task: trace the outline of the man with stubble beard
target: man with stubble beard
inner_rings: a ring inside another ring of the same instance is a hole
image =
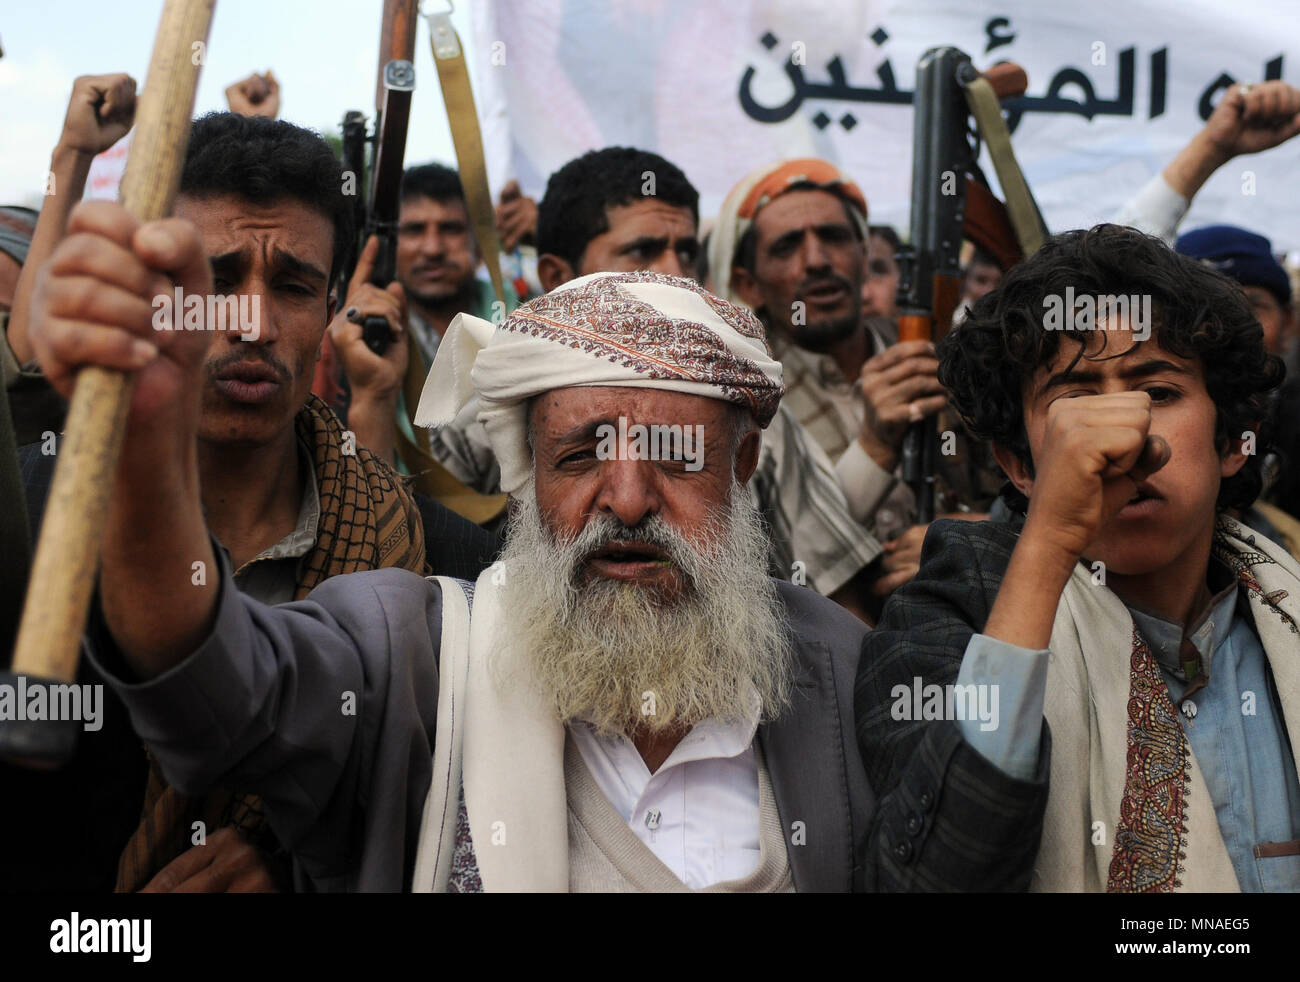
[[[930,342],[889,343],[873,321],[862,318],[862,292],[869,237],[866,200],[859,188],[835,166],[818,159],[795,159],[759,168],[737,184],[724,202],[710,242],[710,268],[721,295],[746,303],[762,317],[787,378],[786,405],[831,460],[853,516],[886,545],[871,590],[879,602],[916,572],[926,526],[917,525],[914,495],[896,474],[908,425],[939,413],[948,399],[936,376],[938,363]],[[969,509],[983,506],[995,496],[1000,478],[987,485],[963,442],[956,455],[943,458],[937,499],[941,510],[976,517]]]
[[[320,136],[286,122],[217,112],[194,122],[175,208],[176,220],[196,228],[212,286],[199,297],[207,308],[210,295],[230,300],[239,317],[224,330],[204,324],[216,336],[190,381],[200,408],[193,447],[204,513],[238,589],[271,605],[301,598],[320,582],[341,572],[397,566],[421,573],[426,567],[426,530],[441,571],[473,576],[493,551],[485,534],[428,502],[419,503],[392,470],[362,447],[309,388],[323,335],[335,311],[330,291],[351,231],[338,160]],[[270,887],[263,866],[233,828],[259,842],[260,805],[246,794],[187,795],[168,785],[158,767],[147,762],[140,742],[115,736],[110,764],[81,777],[84,795],[106,783],[121,786],[129,807],[129,826],[106,828],[98,861],[117,866],[116,889],[248,890]],[[93,339],[98,326],[121,313],[125,290],[150,291],[151,332],[118,352],[125,367],[144,364],[176,334],[207,334],[186,328],[190,310],[161,275],[145,281],[124,272],[128,251],[97,234],[129,220],[117,205],[96,202],[75,213],[37,291],[76,291],[71,328]],[[55,389],[67,382],[47,358],[40,365]],[[209,562],[190,571],[193,584],[217,575]],[[190,849],[196,820],[208,831],[205,844]],[[33,345],[47,324],[33,325]]]
[[[498,322],[519,303],[515,291],[506,283],[504,307],[497,299],[490,284],[475,274],[483,258],[474,236],[459,176],[454,169],[435,163],[411,167],[404,172],[395,256],[396,282],[384,290],[367,284],[373,253],[362,254],[345,318],[330,333],[352,393],[348,420],[362,444],[415,479],[417,489],[480,521],[498,510],[487,497],[474,509],[448,497],[439,464],[429,456],[426,435],[411,425],[414,406],[409,394],[421,386],[449,324],[461,311]],[[404,319],[409,329],[381,357],[359,342],[362,324],[368,315]]]

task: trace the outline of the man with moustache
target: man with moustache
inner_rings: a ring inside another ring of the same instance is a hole
[[[1001,850],[1018,872],[999,885],[1049,891],[1167,892],[1300,890],[1300,781],[1296,769],[1300,679],[1300,567],[1284,549],[1230,517],[1259,494],[1270,395],[1284,376],[1246,299],[1228,279],[1133,229],[1105,225],[1054,237],[975,304],[961,327],[940,343],[940,376],[972,432],[989,440],[1014,489],[1007,502],[1012,522],[934,522],[921,571],[891,599],[879,628],[865,639],[857,683],[858,735],[880,803],[879,833],[898,848],[875,851],[869,881],[909,890],[990,889],[970,872],[959,845],[971,827],[930,818],[926,804],[953,786],[915,780],[915,761],[947,757],[1008,790],[979,824],[980,849]],[[995,691],[1000,695],[1001,725],[988,729],[967,718],[921,721],[896,699],[917,681]],[[1069,290],[1079,297],[1149,296],[1151,319],[1109,308],[1095,329],[1045,329],[1044,308]],[[1042,815],[1042,839],[1022,823]],[[947,854],[950,872],[935,876]]]
[[[785,404],[832,461],[852,514],[886,545],[871,590],[880,601],[915,572],[926,527],[915,525],[915,499],[898,474],[903,439],[910,424],[942,411],[947,398],[936,377],[937,363],[930,342],[889,343],[879,321],[862,317],[862,294],[869,236],[866,201],[860,189],[837,167],[818,159],[794,159],[758,168],[737,184],[725,200],[710,241],[710,269],[721,296],[748,304],[764,320],[774,352],[785,368],[788,389]],[[959,432],[956,453],[942,457],[937,500],[939,511],[980,517],[998,491],[998,483],[977,463],[981,460]]]
[[[358,405],[347,417],[363,443],[407,473],[419,474],[428,457],[410,423],[415,406],[407,404],[403,389],[410,378],[421,384],[451,321],[461,312],[496,321],[517,305],[518,297],[508,284],[504,309],[497,311],[498,303],[490,284],[475,274],[483,260],[473,233],[458,173],[447,166],[432,163],[409,168],[404,172],[395,259],[396,282],[400,284],[400,299],[405,301],[409,338],[391,346],[382,359],[332,332],[331,337],[347,347],[343,367]],[[369,315],[383,315],[390,302],[378,288],[366,289],[358,283],[357,302],[349,305],[350,323],[359,324]]]
[[[191,382],[201,406],[195,449],[205,518],[229,563],[236,588],[269,604],[305,597],[318,582],[341,572],[394,566],[424,572],[430,547],[441,572],[475,576],[494,552],[490,537],[430,502],[417,502],[394,472],[371,454],[309,390],[322,336],[334,312],[330,292],[351,227],[337,159],[320,136],[285,122],[220,113],[202,117],[192,127],[175,213],[198,228],[215,293],[255,298],[256,322],[218,336]],[[162,872],[154,887],[204,881],[207,889],[261,889],[271,885],[258,864],[229,840],[229,826],[251,834],[260,827],[260,811],[253,796],[222,794],[191,798],[170,787],[128,733],[113,739],[121,754],[93,780],[116,772],[131,824],[120,837],[104,834],[101,852],[120,851],[116,881],[118,890],[138,890]],[[83,261],[101,272],[124,255],[75,226],[59,246],[61,261]],[[24,455],[34,526],[38,523],[54,457],[34,452]],[[109,289],[80,295],[80,322],[88,329],[113,314],[118,297]],[[147,356],[170,332],[154,330],[138,341],[130,356]],[[204,822],[210,845],[190,850],[194,821]],[[156,297],[174,297],[172,287],[155,277]],[[192,578],[214,576],[217,568],[210,563]],[[62,268],[56,259],[46,274],[58,279]]]
[[[170,778],[188,789],[224,782],[260,792],[276,832],[295,854],[299,883],[326,890],[848,890],[855,884],[872,801],[850,733],[850,679],[864,627],[834,603],[766,575],[764,531],[742,489],[756,467],[761,434],[781,399],[780,373],[755,318],[686,280],[640,271],[583,277],[523,306],[498,327],[464,314],[445,335],[417,416],[421,424],[450,418],[473,396],[501,464],[502,486],[516,499],[504,558],[473,585],[391,569],[328,580],[305,602],[270,608],[233,588],[228,559],[214,548],[197,495],[192,445],[202,412],[194,389],[207,339],[187,331],[161,336],[158,355],[140,369],[103,552],[102,590],[90,630],[94,662],[111,675]],[[114,322],[88,338],[61,281],[90,271],[67,251],[56,260],[39,313],[38,349],[64,392],[78,363],[129,363],[130,339],[148,334],[144,291],[124,289]],[[149,282],[153,270],[170,269],[188,292],[208,289],[198,235],[177,219],[138,228],[120,208],[78,211],[77,228],[123,252],[114,283]],[[600,431],[622,418],[641,425],[704,427],[703,466],[689,469],[679,454],[648,460],[626,446],[603,453]],[[189,584],[195,556],[221,570],[202,585]]]
[[[871,225],[869,231],[867,265],[862,287],[862,311],[864,318],[881,318],[892,321],[897,317],[897,296],[900,277],[900,271],[896,257],[903,244],[891,225]],[[896,324],[893,331],[896,336]]]
[[[538,276],[547,291],[589,273],[647,269],[674,276],[693,277],[700,246],[697,238],[698,192],[679,168],[657,154],[630,147],[609,147],[589,152],[565,164],[551,176],[537,216]],[[783,405],[765,432],[756,473],[747,486],[769,529],[769,566],[773,575],[812,587],[867,620],[870,607],[866,570],[882,548],[852,515],[829,462],[792,414]],[[499,491],[500,470],[491,443],[471,407],[430,436],[432,454],[458,478],[483,493]]]

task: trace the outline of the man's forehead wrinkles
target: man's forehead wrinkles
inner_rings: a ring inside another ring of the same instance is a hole
[[[574,386],[550,391],[539,398],[535,408],[545,412],[545,418],[538,421],[539,432],[559,434],[590,423],[604,421],[615,423],[622,416],[630,422],[691,424],[705,423],[723,416],[728,408],[723,401],[703,396],[648,387],[604,386]]]
[[[245,252],[253,245],[264,251],[279,237],[288,235],[288,231],[280,225],[273,224],[244,227],[232,222],[212,230],[207,238],[215,245],[210,251],[218,254],[228,252]]]
[[[247,237],[233,234],[229,229],[225,229],[205,237],[205,251],[211,261],[221,260],[243,262],[249,262],[255,253],[259,255],[266,266],[290,265],[316,268],[316,263],[309,259],[301,248],[301,240],[273,234],[259,234],[254,236],[251,243]],[[266,232],[287,231],[274,227],[265,230]]]

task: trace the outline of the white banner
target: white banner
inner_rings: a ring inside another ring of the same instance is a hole
[[[858,181],[868,198],[872,220],[907,231],[915,64],[925,49],[947,43],[959,47],[981,68],[1006,59],[1028,70],[1029,91],[1012,117],[1014,148],[1051,230],[1060,231],[1107,220],[1196,133],[1226,85],[1280,77],[1296,84],[1300,58],[1296,0],[1254,0],[1227,5],[1218,0],[1106,0],[1067,4],[1037,0],[818,0],[486,0],[474,8],[478,94],[494,187],[515,176],[527,192],[539,197],[551,172],[588,149],[625,144],[655,151],[680,166],[702,194],[701,215],[714,214],[727,190],[751,168],[768,161],[795,156],[820,156],[841,165]],[[1300,248],[1299,138],[1280,148],[1231,161],[1200,192],[1183,229],[1218,221],[1240,225],[1268,235],[1278,250]]]

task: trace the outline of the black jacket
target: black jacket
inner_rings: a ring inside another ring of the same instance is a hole
[[[1038,772],[1030,783],[1011,779],[966,743],[954,721],[895,720],[891,713],[894,686],[902,684],[910,690],[917,676],[926,684],[954,684],[969,639],[984,628],[1019,534],[1018,523],[941,521],[933,522],[924,542],[919,574],[890,598],[877,628],[865,637],[855,687],[856,735],[878,801],[864,862],[867,888],[888,891],[1003,891],[1027,889],[1039,843],[1048,791],[1050,737],[1044,720]]]

